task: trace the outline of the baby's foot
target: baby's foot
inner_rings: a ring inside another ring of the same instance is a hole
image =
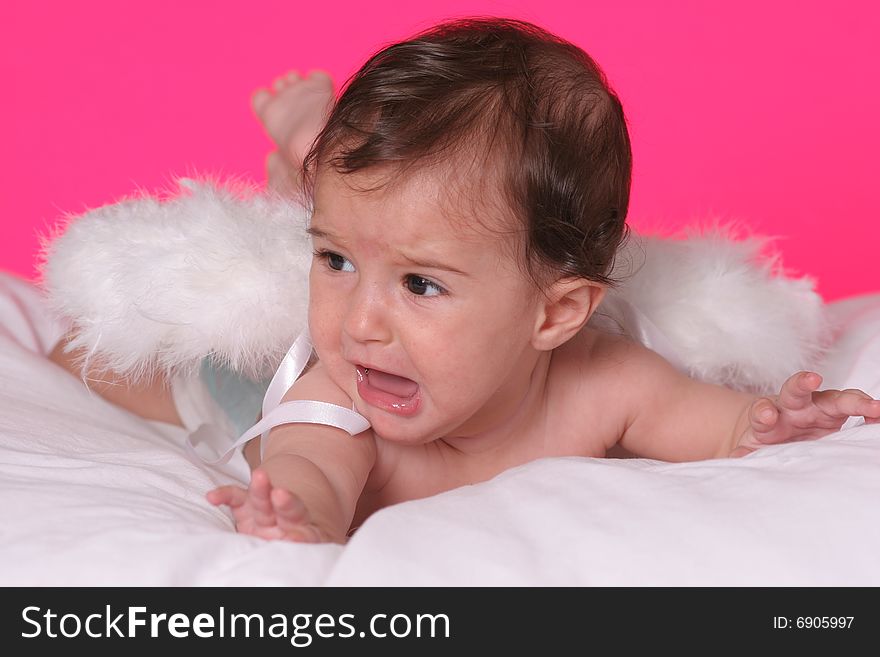
[[[275,79],[271,90],[263,88],[257,90],[252,97],[252,106],[270,138],[277,144],[280,156],[289,162],[290,168],[299,168],[309,148],[325,122],[334,101],[333,81],[327,73],[313,70],[305,79],[294,71]]]

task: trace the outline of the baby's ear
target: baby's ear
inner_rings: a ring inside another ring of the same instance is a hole
[[[572,338],[582,329],[601,302],[606,292],[606,288],[598,283],[581,278],[566,278],[556,282],[546,291],[541,301],[542,306],[538,315],[531,344],[537,349],[543,351],[554,349]]]

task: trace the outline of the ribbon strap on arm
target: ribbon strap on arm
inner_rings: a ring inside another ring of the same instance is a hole
[[[188,453],[210,465],[226,464],[236,450],[255,437],[261,436],[261,460],[269,432],[273,427],[293,423],[308,423],[328,425],[341,429],[354,436],[369,428],[370,424],[365,418],[354,410],[354,403],[351,410],[337,405],[319,401],[299,400],[280,403],[287,391],[299,377],[308,362],[312,352],[312,346],[307,326],[291,346],[273,377],[264,396],[261,420],[245,432],[229,447],[224,451],[216,445],[218,433],[211,425],[203,424],[187,436],[185,447]],[[206,451],[212,452],[207,456]]]
[[[341,429],[354,436],[369,428],[370,424],[364,417],[352,410],[330,403],[306,400],[298,400],[281,403],[241,436],[217,458],[211,458],[203,452],[211,451],[211,457],[221,452],[212,444],[217,433],[213,431],[209,425],[203,425],[187,437],[186,450],[208,465],[226,464],[235,451],[250,440],[258,436],[265,436],[273,428],[280,425],[294,423],[308,423],[328,425]],[[263,455],[265,439],[261,437],[261,460]]]

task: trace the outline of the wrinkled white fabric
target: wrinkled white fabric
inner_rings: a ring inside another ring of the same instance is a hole
[[[701,585],[880,586],[880,426],[853,426],[819,441],[769,447],[742,459],[673,464],[637,459],[554,458],[523,465],[484,483],[383,509],[366,521],[346,546],[271,542],[236,534],[228,511],[207,504],[203,494],[217,485],[246,482],[250,471],[238,453],[226,465],[200,466],[185,458],[183,429],[142,420],[86,391],[82,382],[59,369],[44,356],[61,334],[61,328],[47,317],[38,294],[26,284],[0,276],[0,514],[0,585],[215,585]],[[821,371],[827,387],[858,387],[880,396],[880,294],[836,303],[828,307],[838,322],[838,338]]]

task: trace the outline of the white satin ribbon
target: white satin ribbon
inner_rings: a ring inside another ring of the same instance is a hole
[[[210,465],[226,464],[236,450],[257,436],[261,437],[261,460],[270,429],[280,425],[294,423],[306,423],[321,424],[339,428],[354,436],[369,428],[370,424],[363,416],[356,412],[354,402],[351,410],[337,405],[319,401],[299,400],[281,403],[283,397],[300,375],[308,362],[312,352],[310,335],[307,326],[294,342],[276,371],[264,396],[261,420],[245,432],[224,451],[215,444],[219,434],[213,426],[204,423],[186,437],[185,448],[189,454]],[[218,458],[209,458],[219,454]]]

